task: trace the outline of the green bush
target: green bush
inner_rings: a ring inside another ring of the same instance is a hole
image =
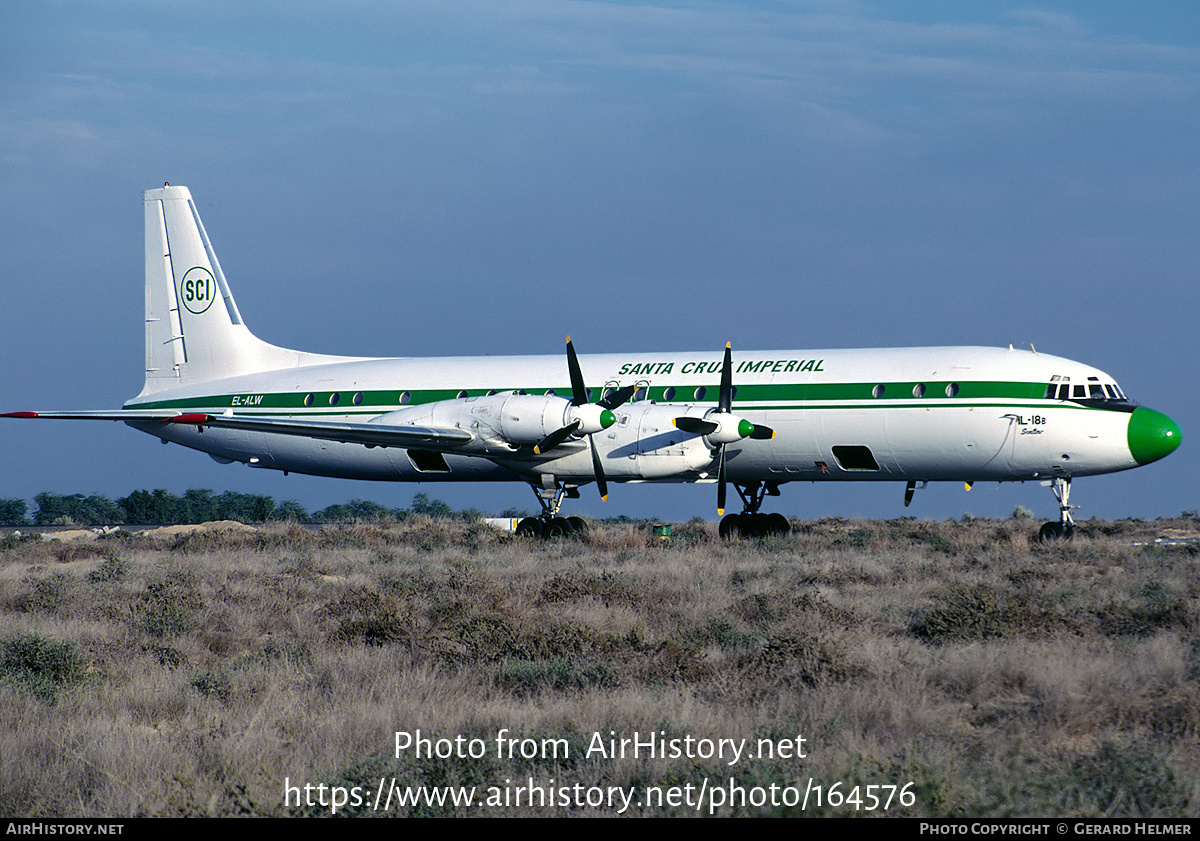
[[[0,660],[0,674],[36,695],[49,704],[54,704],[66,689],[85,680],[87,661],[73,643],[51,639],[35,633],[27,633],[18,636],[3,645],[3,654]]]

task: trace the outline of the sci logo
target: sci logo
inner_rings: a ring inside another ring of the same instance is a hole
[[[189,312],[199,315],[207,311],[211,306],[217,294],[215,279],[207,269],[202,267],[194,267],[185,274],[180,285],[181,295],[184,305]]]

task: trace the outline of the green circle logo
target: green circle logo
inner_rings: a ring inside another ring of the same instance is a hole
[[[205,267],[192,267],[184,276],[180,285],[180,295],[186,309],[190,312],[198,315],[207,311],[211,306],[217,295],[217,287],[214,277]]]

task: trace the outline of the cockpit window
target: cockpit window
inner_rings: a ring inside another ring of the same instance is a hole
[[[1113,401],[1133,405],[1115,382],[1100,382],[1100,378],[1095,376],[1087,376],[1087,384],[1071,384],[1069,376],[1053,375],[1046,388],[1045,399],[1099,401]]]

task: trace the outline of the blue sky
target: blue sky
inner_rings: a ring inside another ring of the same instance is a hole
[[[114,408],[140,390],[142,357],[142,190],[169,182],[190,186],[248,325],[276,345],[358,356],[558,353],[568,332],[582,352],[771,348],[1025,343],[1108,370],[1133,398],[1173,416],[1184,429],[1185,445],[1164,463],[1075,483],[1082,516],[1158,516],[1200,507],[1193,481],[1200,413],[1192,384],[1200,259],[1200,11],[1194,2],[1128,3],[579,2],[38,2],[6,2],[0,32],[0,248],[6,304],[0,311],[0,402],[4,409]],[[420,490],[459,506],[535,508],[528,488],[349,483],[224,466],[115,424],[3,423],[0,497],[30,497],[42,490],[122,495],[141,487],[232,489],[299,501],[312,509],[358,496],[403,506]],[[1051,492],[1036,485],[928,487],[905,512],[900,485],[787,486],[778,510],[797,516],[1007,515],[1017,503],[1051,516]],[[587,493],[573,512],[713,518],[713,487],[615,487],[606,506]]]

